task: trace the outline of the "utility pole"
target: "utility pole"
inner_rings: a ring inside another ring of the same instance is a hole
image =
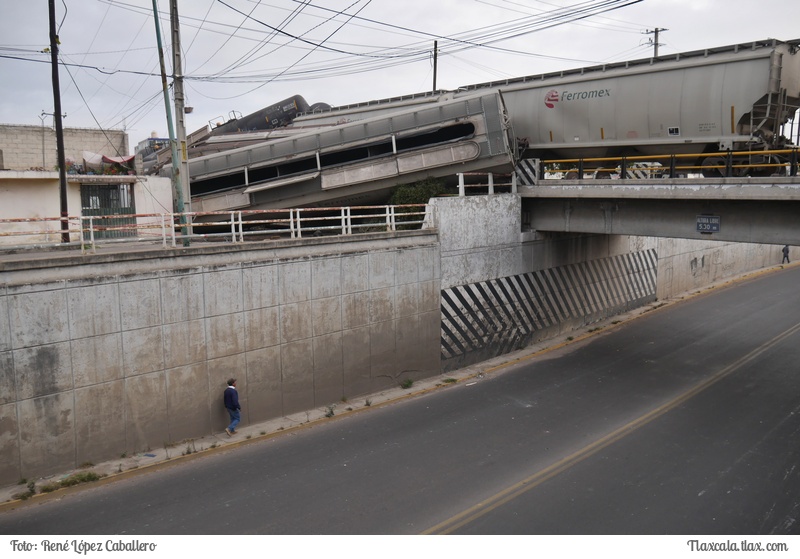
[[[58,165],[59,171],[59,179],[62,243],[69,243],[68,203],[66,173],[66,162],[62,122],[58,61],[58,45],[59,41],[56,29],[55,6],[55,0],[49,0],[50,48],[52,72],[52,85],[54,100],[54,119],[56,131]]]
[[[438,41],[436,40],[434,41],[433,58],[433,91],[435,94],[437,87],[437,76],[438,54]]]
[[[177,0],[170,0],[170,13],[173,59],[173,89],[175,108],[176,130],[180,162],[179,174],[184,203],[185,211],[191,211],[191,199],[189,181],[188,158],[185,119],[185,100],[180,41],[179,18],[178,13]],[[177,163],[173,160],[173,166]]]
[[[656,28],[653,30],[646,30],[645,34],[653,34],[655,39],[651,39],[651,43],[654,47],[654,57],[658,58],[658,49],[660,45],[659,40],[659,33],[662,31],[668,31],[668,29],[660,28]]]
[[[175,137],[171,108],[169,100],[169,95],[163,49],[161,38],[161,34],[157,4],[157,0],[152,0],[160,66],[162,82],[162,88],[164,97],[172,159],[172,185],[173,195],[175,202],[175,209],[179,213],[181,226],[181,232],[184,246],[189,246],[189,239],[187,235],[186,222],[184,211],[183,195],[180,180],[180,169],[178,155],[177,144]]]

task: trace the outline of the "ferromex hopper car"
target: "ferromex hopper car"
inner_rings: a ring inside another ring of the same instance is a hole
[[[783,125],[793,118],[800,105],[800,40],[784,41],[769,40],[513,79],[464,87],[461,94],[471,94],[484,88],[499,89],[502,93],[516,134],[529,144],[523,157],[551,159],[608,157],[679,154],[701,154],[692,164],[708,166],[710,175],[719,174],[719,157],[709,154],[728,151],[759,151],[784,149],[791,142],[781,134]],[[734,163],[750,162],[750,167],[743,167],[742,174],[757,174],[752,153]],[[765,155],[754,160],[772,161],[781,155]]]

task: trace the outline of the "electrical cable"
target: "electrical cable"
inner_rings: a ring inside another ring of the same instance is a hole
[[[264,48],[277,34],[277,32],[268,35],[265,39],[255,46],[247,53],[221,70],[214,73],[217,76],[228,73],[235,69],[240,67],[257,52]],[[304,8],[310,3],[310,0],[305,0],[301,5],[291,12],[279,25],[280,30],[284,28],[303,12]],[[274,53],[277,49],[285,45],[282,45],[262,56]]]
[[[221,98],[229,99],[245,95],[271,82],[302,81],[371,72],[431,60],[429,37],[441,40],[439,51],[442,56],[452,56],[458,61],[458,54],[476,47],[506,54],[581,62],[590,62],[499,47],[500,42],[567,23],[573,23],[637,3],[643,0],[618,0],[584,1],[571,6],[482,27],[448,37],[367,18],[361,15],[363,7],[353,14],[313,4],[310,0],[292,0],[297,6],[286,15],[278,27],[270,26],[255,16],[257,7],[268,5],[260,0],[247,13],[222,0],[215,0],[210,4],[203,18],[187,18],[198,30],[189,47],[204,33],[219,32],[213,28],[225,25],[208,19],[216,2],[244,16],[237,26],[231,26],[223,45],[228,44],[232,37],[256,41],[256,45],[224,68],[207,75],[194,74],[183,76],[186,82],[229,84],[261,84],[247,92]],[[377,47],[361,44],[357,49],[337,48],[333,36],[345,25],[372,26],[394,35],[424,37],[425,41],[413,41],[403,45]],[[300,48],[305,51],[292,65],[272,70],[241,71],[281,48]],[[121,69],[119,64],[112,69],[90,64],[76,64],[65,56],[63,64],[70,67],[97,71],[108,76],[124,74],[143,77],[138,92],[150,77],[161,77],[158,72],[144,72]],[[299,35],[287,32],[285,27],[303,12],[306,17],[316,17],[310,10],[329,13],[321,23]],[[320,42],[307,39],[312,31],[341,16],[348,19]],[[119,0],[96,0],[110,7],[129,10],[153,18],[153,12]],[[0,58],[47,62],[35,59],[34,53],[0,48]],[[311,53],[323,51],[341,58],[314,62],[307,61]],[[268,29],[267,33],[246,27],[248,20]],[[131,115],[140,115],[150,102],[145,100]],[[511,5],[534,9],[509,0],[498,0]],[[279,37],[288,37],[288,41],[281,44],[272,43]],[[261,33],[261,39],[249,39],[246,34]],[[269,54],[262,52],[268,44],[274,45]],[[131,94],[119,113],[134,99]],[[191,88],[206,98],[214,98]],[[498,9],[509,9],[495,4]],[[364,47],[372,50],[359,52]],[[471,62],[472,68],[481,67]]]
[[[586,11],[601,9],[605,11],[617,8],[621,0],[608,0],[592,5],[591,1],[581,4],[579,9],[575,13],[562,11],[554,16],[552,14],[538,22],[539,30],[562,24],[566,18],[580,19],[595,15],[596,11]],[[297,79],[298,74],[282,70],[272,74],[248,74],[244,76],[228,76],[224,78],[207,76],[187,76],[187,79],[192,79],[200,81],[213,81],[221,83],[251,83],[260,80],[276,80],[281,76],[290,76]],[[429,51],[427,47],[422,50],[399,54],[393,52],[384,56],[388,58],[395,59],[406,57],[404,61],[397,61],[394,65],[407,64],[429,58]],[[452,48],[444,47],[440,50],[444,54],[451,52],[458,52],[476,46],[487,46],[490,42],[484,40],[481,44],[469,43],[462,39],[452,39],[458,42],[467,44],[467,46],[459,46]],[[328,69],[335,65],[335,70],[320,70],[317,77],[331,77],[341,75],[342,64],[332,64],[329,60],[326,64]],[[355,69],[351,64],[348,71],[355,73],[387,68],[383,63],[373,64],[366,68]],[[519,34],[521,28],[524,33],[530,32],[530,25],[527,30],[520,27],[518,21],[515,27],[507,27],[506,32],[510,30]],[[482,39],[491,38],[491,43],[508,38],[503,36],[495,37],[491,35],[485,35]],[[504,49],[497,47],[492,47],[496,50],[518,54],[533,55],[530,53],[523,53],[509,49]],[[323,9],[341,16],[341,10]],[[496,26],[492,31],[494,35],[498,35],[501,31]],[[635,0],[624,3],[628,5],[642,0]],[[216,0],[221,3],[226,4],[221,0]],[[367,56],[376,56],[372,54]],[[366,19],[358,17],[362,20]]]
[[[86,101],[71,71],[67,67],[67,72],[80,96],[84,101],[89,112],[97,125],[99,130],[102,132],[108,143],[108,144],[114,151],[119,158],[126,157],[126,156],[121,155],[117,147],[100,124],[93,112]],[[148,185],[141,178],[137,177],[135,182],[140,182],[145,189],[151,196],[154,201],[167,213],[172,213],[172,210],[163,205],[150,189]],[[130,171],[133,170],[129,165],[121,163],[116,163],[121,167]]]

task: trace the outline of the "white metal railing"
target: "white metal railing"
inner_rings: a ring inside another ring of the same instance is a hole
[[[430,228],[434,226],[433,207],[427,204],[397,205],[231,211],[84,216],[0,219],[0,250],[24,250],[63,247],[80,247],[82,253],[95,252],[98,245],[127,244],[160,244],[163,248],[189,245],[193,242],[214,241],[241,243],[251,240],[290,238],[301,238],[305,236],[337,235]],[[118,223],[126,219],[132,223]],[[62,241],[66,235],[69,242]]]
[[[468,173],[457,173],[459,196],[466,196],[466,190],[472,188],[487,192],[488,195],[495,195],[495,189],[499,187],[508,189],[512,193],[517,194],[517,178],[515,173],[505,174],[497,174],[489,172],[472,172]],[[484,180],[487,182],[470,182],[470,180]],[[495,178],[501,179],[501,182],[495,182]]]

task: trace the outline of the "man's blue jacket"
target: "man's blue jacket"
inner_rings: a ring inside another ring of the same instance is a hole
[[[239,403],[237,390],[233,386],[228,386],[224,393],[224,404],[226,408],[234,410],[241,410]]]

